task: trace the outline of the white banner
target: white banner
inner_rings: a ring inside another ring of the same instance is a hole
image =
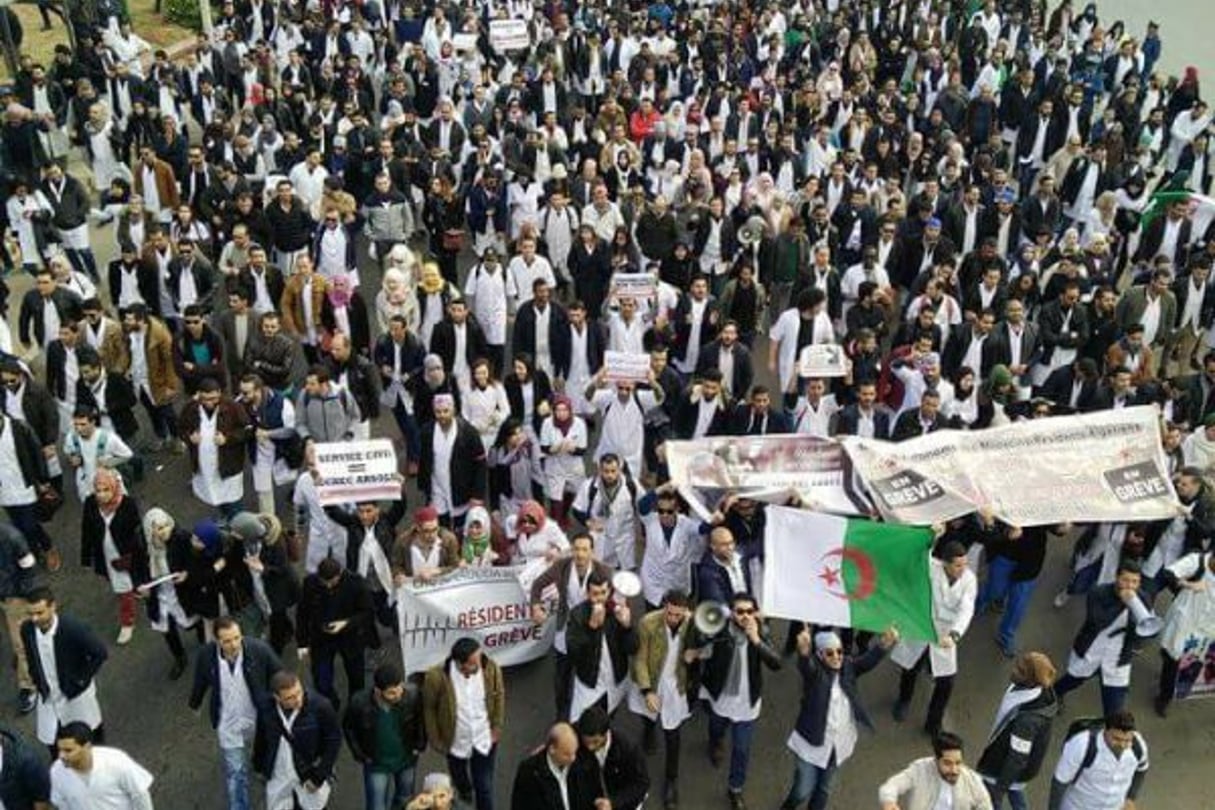
[[[799,358],[798,367],[799,375],[803,377],[825,378],[830,377],[844,377],[847,373],[848,360],[843,346],[836,344],[811,344],[802,349]]]
[[[636,354],[609,350],[604,352],[604,363],[605,381],[610,382],[636,382],[643,383],[648,381],[651,364],[649,354]]]
[[[1046,525],[1062,522],[1147,521],[1176,517],[1179,507],[1162,450],[1159,415],[1153,406],[1023,421],[976,432],[941,431],[900,443],[847,438],[844,445],[880,513],[889,521],[931,525],[985,507],[1010,524],[1025,526]]]
[[[508,19],[504,20],[492,20],[489,24],[489,41],[492,48],[500,54],[512,51],[528,49],[531,45],[531,36],[526,21],[519,19]]]
[[[468,636],[478,639],[486,652],[501,666],[521,664],[545,655],[551,647],[556,625],[553,617],[540,626],[533,625],[530,615],[530,597],[518,580],[522,568],[459,568],[429,583],[415,583],[398,588],[396,601],[404,666],[407,674],[426,670],[443,662],[458,639]]]
[[[664,444],[671,478],[690,505],[705,520],[726,493],[784,504],[795,491],[805,507],[816,511],[847,515],[859,515],[868,513],[868,505],[854,484],[850,461],[838,442],[800,434],[774,434],[765,436],[711,437],[689,441],[669,441]]]
[[[655,276],[649,273],[617,273],[611,277],[611,291],[613,303],[617,302],[622,298],[632,298],[637,300],[650,299],[656,294],[656,281]]]
[[[379,439],[368,441],[317,443],[315,447],[316,466],[319,474],[317,486],[319,502],[324,506],[360,501],[397,500],[401,499],[401,486],[395,451],[391,439]]]

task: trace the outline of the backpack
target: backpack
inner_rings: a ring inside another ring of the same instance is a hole
[[[1097,741],[1105,726],[1105,720],[1100,717],[1083,717],[1075,720],[1069,725],[1064,741],[1064,745],[1079,734],[1087,734],[1088,738],[1086,750],[1080,765],[1072,779],[1068,784],[1075,784],[1086,770],[1094,763],[1098,752]],[[1143,764],[1145,753],[1140,737],[1136,734],[1133,739],[1132,750],[1138,763]]]

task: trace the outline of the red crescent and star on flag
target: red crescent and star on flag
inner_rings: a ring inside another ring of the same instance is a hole
[[[820,561],[824,565],[817,577],[822,580],[828,592],[837,597],[850,600],[863,600],[868,598],[875,592],[877,581],[877,571],[870,557],[859,550],[841,547],[825,553]],[[858,578],[855,588],[848,592],[843,579],[843,566],[847,563],[851,563],[856,571]]]

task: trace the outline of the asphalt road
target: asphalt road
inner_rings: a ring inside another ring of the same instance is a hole
[[[112,646],[98,682],[109,743],[124,748],[157,777],[152,791],[158,807],[168,810],[220,810],[225,804],[215,736],[205,719],[188,711],[189,676],[173,683],[166,679],[171,659],[163,643],[141,618],[133,643],[123,649],[112,645],[117,628],[115,603],[104,582],[79,565],[79,505],[70,499],[50,526],[67,564],[50,579],[64,609],[88,621]],[[1175,705],[1167,722],[1156,718],[1150,706],[1160,659],[1152,647],[1135,664],[1130,701],[1150,748],[1152,767],[1138,806],[1142,810],[1212,807],[1210,781],[1202,766],[1215,752],[1215,701],[1193,701]],[[887,661],[863,679],[861,691],[876,724],[876,734],[863,734],[854,756],[837,774],[832,807],[847,810],[877,807],[877,784],[911,760],[929,753],[928,741],[920,730],[931,684],[921,681],[909,720],[900,726],[889,718],[897,686],[897,668]],[[945,725],[968,741],[968,760],[978,759],[1007,678],[1007,665],[993,641],[997,616],[978,617],[960,646],[960,671]],[[777,808],[791,782],[791,757],[784,744],[796,716],[799,684],[791,659],[767,680],[764,707],[755,738],[746,795],[752,808]],[[500,806],[507,807],[515,764],[541,741],[552,716],[551,664],[547,660],[507,670],[507,722],[499,753],[496,791]],[[1187,63],[1215,66],[1215,50],[1206,26],[1194,25],[1195,15],[1208,4],[1190,0],[1151,5],[1131,0],[1106,0],[1101,4],[1103,20],[1126,19],[1131,32],[1139,35],[1149,14],[1161,23],[1165,45],[1164,66],[1174,70]],[[1083,602],[1076,600],[1061,610],[1053,609],[1050,599],[1066,579],[1068,540],[1056,540],[1018,640],[1020,648],[1043,650],[1063,669],[1070,641],[1083,616]],[[684,808],[726,808],[725,773],[708,765],[704,715],[698,712],[685,731],[681,792]],[[143,507],[162,506],[187,525],[205,513],[191,495],[185,457],[159,455],[150,459],[148,478],[134,489]],[[361,773],[343,750],[331,808],[353,810],[362,806]],[[17,716],[11,670],[0,677],[0,721],[33,735],[32,716]],[[1069,697],[1065,714],[1055,726],[1058,733],[1075,717],[1100,714],[1097,686],[1093,683]],[[112,253],[113,234],[104,228],[93,239],[102,266]],[[1033,807],[1045,806],[1048,778],[1044,773],[1028,790]],[[639,721],[622,708],[615,721],[620,733],[639,735]],[[10,278],[13,328],[19,296],[28,288],[28,278]],[[419,773],[444,768],[439,756],[428,751]],[[650,759],[650,772],[659,784],[662,769],[661,754]],[[389,418],[378,424],[375,435],[397,436]],[[375,290],[379,279],[374,270],[364,271],[365,289]],[[5,638],[0,655],[7,664],[11,654]],[[289,649],[286,664],[295,666],[294,651]],[[767,349],[761,340],[756,355],[764,357]]]

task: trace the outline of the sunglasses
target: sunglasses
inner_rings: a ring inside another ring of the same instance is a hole
[[[677,512],[673,509],[658,509],[657,512],[660,515],[675,515]]]
[[[826,657],[843,657],[843,650],[840,648],[834,648],[832,649],[821,650],[821,654]]]
[[[735,609],[734,612],[736,615],[743,616],[754,615],[757,611],[753,608],[748,608],[744,609]]]

